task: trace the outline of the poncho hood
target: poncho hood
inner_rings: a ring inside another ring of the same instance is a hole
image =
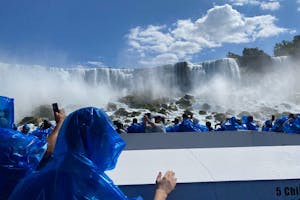
[[[71,154],[77,158],[81,158],[83,162],[90,160],[98,170],[103,171],[110,170],[114,168],[117,162],[119,156],[126,144],[116,131],[111,121],[105,112],[97,108],[92,107],[88,107],[77,110],[67,116],[60,130],[53,156],[57,159],[62,158],[63,160],[65,156]]]

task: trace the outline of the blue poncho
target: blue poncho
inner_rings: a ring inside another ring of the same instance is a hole
[[[0,128],[11,128],[13,127],[14,119],[14,99],[2,96],[0,96]]]
[[[120,137],[113,127],[112,123],[106,114],[97,108],[90,107],[78,110],[70,114],[65,120],[60,131],[52,158],[46,166],[39,171],[30,175],[19,184],[12,194],[11,199],[78,199],[92,199],[115,200],[124,200],[128,199],[123,193],[109,178],[105,173],[106,170],[113,169],[121,152],[125,146],[125,142]]]
[[[0,178],[0,199],[7,199],[11,192],[14,188],[20,179],[29,174],[36,168],[43,156],[47,148],[47,144],[45,140],[41,140],[36,137],[29,135],[25,135],[21,132],[9,129],[0,128]]]

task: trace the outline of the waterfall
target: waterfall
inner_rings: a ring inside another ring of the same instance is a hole
[[[220,75],[234,81],[239,81],[240,79],[240,74],[239,67],[235,60],[231,58],[226,58],[222,59],[210,61],[209,61],[201,63],[201,64],[203,67],[207,77],[215,76],[216,75]]]
[[[166,94],[171,95],[178,92],[182,93],[189,92],[200,84],[204,84],[214,76],[222,76],[234,81],[240,81],[240,75],[239,68],[234,59],[227,58],[218,60],[204,62],[196,64],[185,62],[175,63],[177,64],[148,68],[132,68],[126,69],[104,68],[86,69],[83,79],[89,84],[94,85],[105,85],[116,90],[126,90],[130,92],[137,92],[148,91],[152,88],[156,90],[160,90]]]
[[[225,77],[231,80],[237,81],[240,80],[239,68],[234,59],[227,58],[218,60],[204,62],[195,64],[186,62],[182,62],[171,65],[147,68],[86,68],[82,67],[72,68],[62,68],[35,66],[28,66],[4,64],[0,64],[0,74],[2,78],[6,74],[10,74],[2,81],[15,85],[14,79],[8,79],[14,77],[20,77],[20,81],[24,81],[28,83],[27,88],[38,87],[34,82],[44,87],[44,91],[52,86],[48,84],[55,79],[60,82],[59,87],[63,88],[67,85],[72,85],[70,89],[65,88],[65,90],[76,90],[76,87],[80,87],[85,85],[90,88],[104,87],[115,92],[125,91],[129,93],[139,93],[145,91],[152,93],[154,96],[160,94],[172,96],[192,91],[194,88],[204,84],[216,75]],[[25,86],[19,84],[17,87],[21,88]]]
[[[104,107],[109,102],[117,101],[119,97],[130,94],[139,94],[147,98],[170,97],[177,97],[186,93],[192,93],[194,89],[199,87],[199,85],[205,86],[207,81],[217,74],[221,75],[233,80],[239,80],[239,75],[238,66],[232,58],[212,61],[195,64],[186,62],[182,62],[171,65],[166,65],[157,67],[143,68],[92,68],[81,66],[73,68],[51,67],[28,65],[21,65],[0,63],[0,75],[2,87],[0,89],[0,95],[15,98],[16,116],[22,117],[30,115],[31,110],[40,105],[57,102],[64,107],[73,110],[74,107],[91,106]]]

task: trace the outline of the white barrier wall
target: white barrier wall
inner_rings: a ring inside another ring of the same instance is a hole
[[[141,195],[146,199],[152,199],[155,187],[154,184],[156,176],[159,171],[173,170],[176,174],[178,182],[176,189],[169,199],[267,199],[283,199],[296,200],[300,199],[300,145],[296,145],[300,140],[300,135],[295,135],[275,134],[263,135],[262,133],[244,132],[241,134],[238,132],[229,133],[228,131],[227,135],[221,135],[217,133],[207,135],[183,134],[168,135],[158,134],[141,134],[136,137],[129,135],[123,136],[128,145],[127,149],[121,154],[116,169],[107,173],[121,189],[129,196]],[[144,144],[145,149],[139,148]]]

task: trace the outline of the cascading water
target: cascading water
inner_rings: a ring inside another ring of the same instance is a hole
[[[200,109],[204,103],[210,104],[212,112],[226,112],[233,109],[235,115],[242,111],[259,112],[265,112],[266,108],[270,108],[279,112],[285,109],[291,112],[299,112],[299,106],[291,99],[292,94],[299,92],[298,80],[299,70],[292,70],[296,67],[287,63],[288,58],[273,58],[274,65],[271,71],[265,74],[242,74],[238,65],[234,59],[226,58],[196,64],[185,62],[175,64],[149,68],[129,68],[125,69],[117,68],[87,68],[83,67],[69,68],[62,68],[35,66],[29,66],[8,64],[0,63],[0,74],[2,86],[0,90],[1,95],[15,98],[15,108],[17,120],[29,115],[34,107],[44,104],[50,104],[53,102],[59,102],[61,106],[72,111],[75,107],[90,106],[105,107],[108,102],[115,102],[120,97],[130,94],[141,95],[147,98],[152,98],[167,97],[172,98],[181,96],[187,93],[193,95],[198,99],[193,109]],[[271,113],[266,113],[261,116],[262,119]]]
[[[268,66],[262,66],[265,68],[255,72],[246,69],[240,70],[237,68],[236,70],[230,69],[231,72],[240,72],[240,76],[235,76],[234,80],[228,76],[219,76],[214,70],[214,64],[207,67],[208,68],[213,67],[213,69],[209,70],[215,77],[210,80],[202,87],[195,91],[198,97],[198,106],[194,106],[200,110],[203,103],[209,103],[214,111],[228,113],[231,115],[237,115],[244,112],[249,112],[255,115],[255,119],[264,121],[265,119],[269,118],[271,114],[279,115],[283,112],[289,112],[296,113],[300,111],[299,102],[295,99],[295,94],[299,93],[300,85],[298,78],[300,74],[298,65],[293,62],[287,57],[279,57],[277,58],[272,58],[272,63]],[[230,64],[230,68],[234,65]]]

